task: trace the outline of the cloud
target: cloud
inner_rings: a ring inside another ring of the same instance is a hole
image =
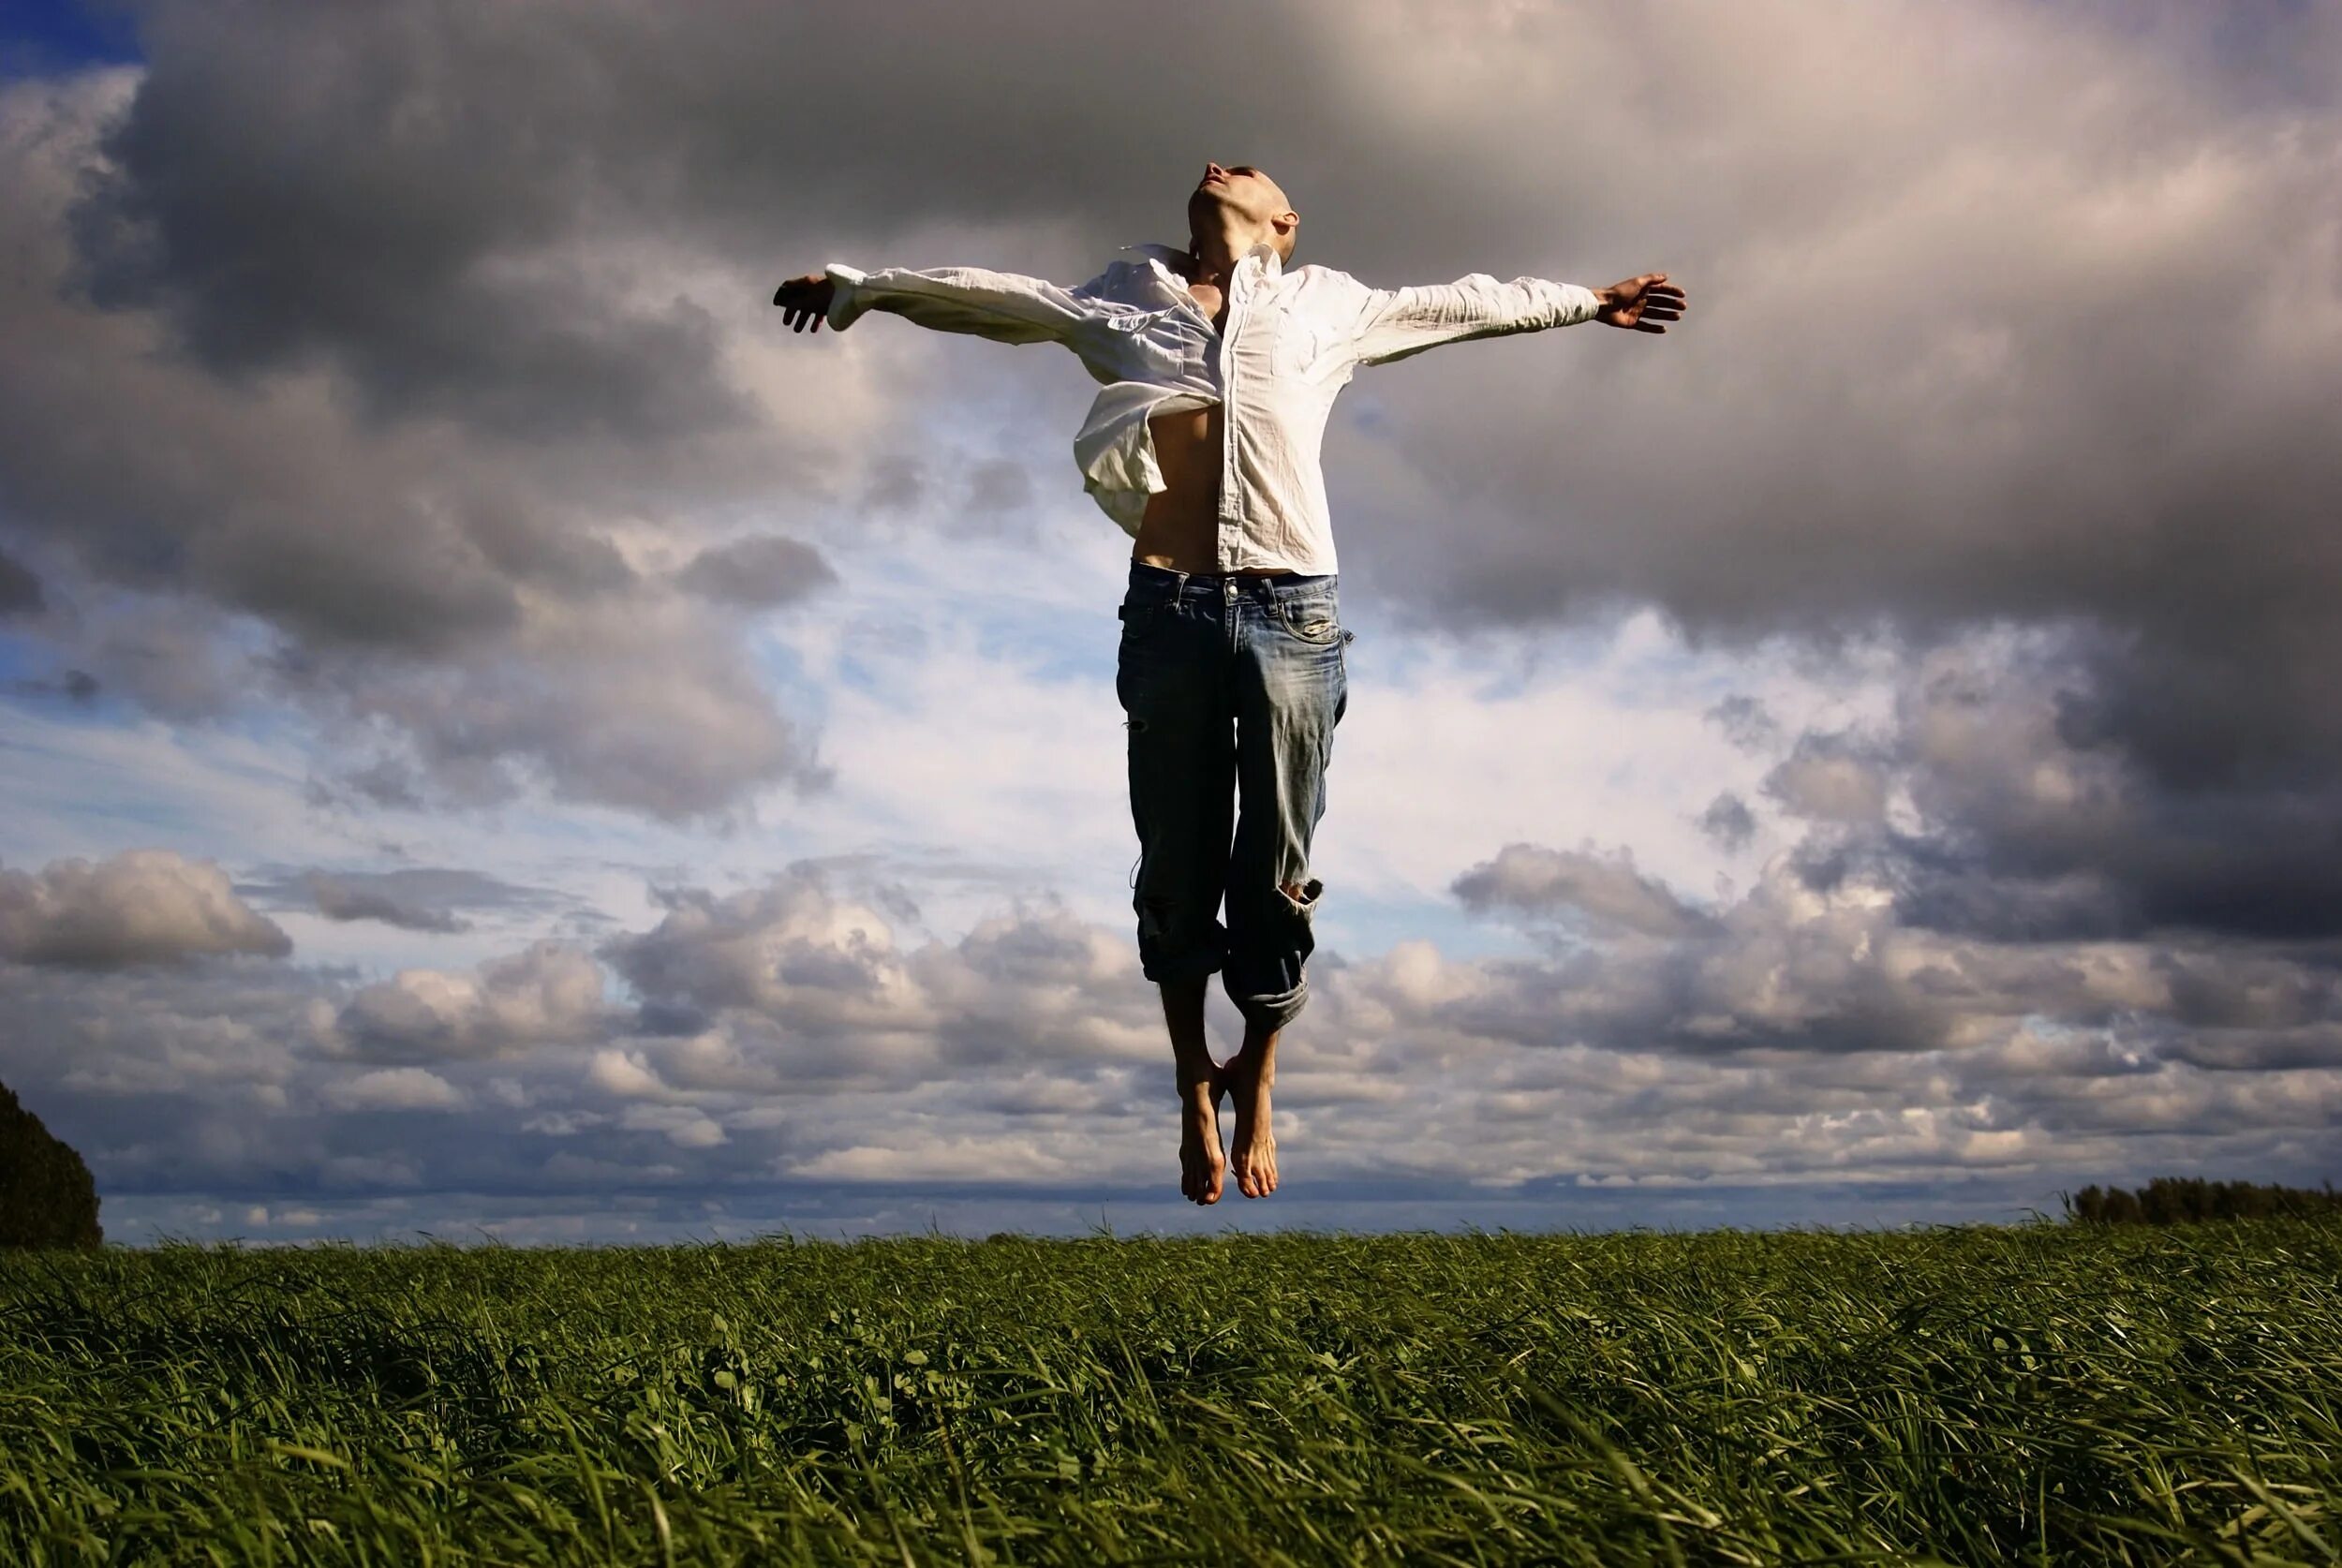
[[[1721,847],[1728,851],[1740,851],[1754,838],[1756,821],[1745,802],[1729,791],[1718,794],[1703,811],[1698,820],[1702,830]]]
[[[303,880],[319,913],[334,921],[376,920],[405,928],[427,931],[452,932],[467,929],[467,923],[450,912],[404,902],[380,882],[400,873],[387,873],[366,879],[311,871]]]
[[[1707,710],[1705,717],[1716,723],[1735,745],[1746,749],[1760,749],[1770,744],[1779,733],[1779,725],[1759,699],[1742,693],[1725,698]]]
[[[1794,750],[1766,776],[1762,788],[1794,814],[1810,819],[1871,823],[1884,819],[1888,804],[1888,782],[1881,769],[1847,736],[1809,732],[1800,736]]]
[[[290,907],[309,907],[327,919],[339,923],[372,921],[409,930],[457,934],[472,927],[457,910],[541,910],[559,902],[545,890],[515,884],[480,871],[452,867],[404,867],[381,872],[340,871],[310,867],[247,882],[238,890],[249,895],[283,901]]]
[[[677,578],[683,586],[706,598],[762,610],[784,604],[837,582],[837,574],[817,549],[802,541],[778,536],[760,535],[709,548],[698,555]]]
[[[1479,636],[1649,602],[1702,639],[1813,641],[1883,624],[1922,646],[1997,620],[2088,627],[2068,731],[2131,759],[2160,790],[2221,796],[2241,832],[2281,833],[2288,795],[2342,777],[2342,708],[2321,675],[2342,654],[2322,591],[2333,449],[2342,288],[2322,214],[2335,155],[2335,12],[2306,7],[2229,28],[2183,5],[2108,18],[1996,2],[1941,16],[1778,0],[1667,38],[1610,37],[1572,11],[1450,7],[1431,45],[1404,0],[1206,9],[1134,84],[1115,39],[1040,7],[1013,20],[924,5],[897,30],[852,15],[728,5],[651,12],[613,1],[561,19],[452,10],[365,17],[295,4],[142,11],[141,67],[12,86],[2,136],[25,274],[1,304],[18,374],[0,392],[12,526],[67,551],[48,595],[165,588],[197,603],[181,646],[252,615],[288,643],[259,667],[364,737],[388,724],[396,756],[358,755],[341,776],[359,797],[483,805],[532,789],[674,819],[719,815],[771,783],[822,786],[810,745],[748,673],[742,629],[704,610],[768,606],[798,578],[777,556],[719,575],[743,508],[772,504],[789,527],[948,499],[954,517],[1028,506],[1019,458],[943,439],[944,404],[1015,383],[1017,407],[1078,416],[1075,367],[900,329],[775,360],[763,302],[779,253],[966,261],[1075,278],[1134,238],[1178,238],[1178,199],[1208,149],[1159,128],[1201,126],[1251,146],[1305,211],[1303,254],[1386,286],[1489,270],[1592,280],[1666,267],[1693,292],[1695,317],[1663,339],[1597,330],[1462,346],[1358,378],[1327,434],[1328,473],[1351,577],[1406,623]],[[1668,175],[1636,185],[1528,149],[1633,145]],[[1007,121],[971,85],[1040,68],[1051,114]],[[227,657],[215,675],[153,700],[189,716],[252,688]],[[142,702],[130,663],[58,627],[75,667]],[[2237,290],[2239,245],[2287,287]],[[818,177],[766,150],[825,145]],[[671,606],[677,577],[734,598]],[[864,132],[833,146],[848,82]],[[1240,62],[1214,44],[1220,23],[1245,29]],[[1070,152],[1048,126],[1093,127]]]
[[[666,1081],[688,1087],[758,1087],[800,1093],[813,1087],[898,1086],[1017,1060],[1050,1059],[1080,1072],[1152,1057],[1149,1005],[1131,982],[1137,965],[1128,941],[1078,921],[1052,900],[988,913],[956,942],[931,941],[906,950],[878,910],[839,895],[823,868],[806,863],[729,897],[695,889],[662,890],[667,913],[650,931],[614,938],[600,951],[642,1001],[642,1025],[663,1038],[645,1042],[644,1056]],[[611,1084],[642,1082],[613,1062]]]
[[[487,961],[471,973],[415,969],[359,990],[340,1014],[339,1029],[352,1054],[371,1059],[442,1060],[483,1058],[541,1044],[591,1042],[605,1030],[604,974],[589,954],[572,944],[541,939],[520,953]]]
[[[1493,860],[1476,866],[1455,880],[1452,891],[1475,910],[1506,909],[1534,913],[1555,913],[1581,919],[1596,928],[1662,937],[1684,935],[1705,925],[1705,916],[1683,904],[1662,884],[1638,873],[1630,849],[1607,857],[1594,851],[1560,851],[1526,843],[1506,845]]]
[[[642,447],[600,439],[592,420],[531,446],[498,437],[483,423],[354,417],[332,363],[288,363],[256,377],[156,350],[157,304],[100,303],[69,287],[79,251],[67,214],[89,185],[106,126],[171,71],[164,62],[148,70],[11,84],[0,95],[0,158],[17,193],[0,228],[23,264],[0,278],[0,323],[13,348],[0,378],[0,464],[11,476],[0,529],[13,558],[38,565],[42,602],[13,618],[107,691],[177,722],[212,722],[264,703],[296,703],[320,723],[320,790],[430,806],[494,804],[533,790],[677,820],[725,816],[763,786],[820,787],[809,742],[777,706],[749,658],[742,609],[688,595],[666,570],[692,545],[691,487],[652,478],[678,466],[717,501],[773,488],[806,454],[788,430],[720,421],[703,437],[675,434]],[[687,516],[653,529],[642,516],[674,509]]]
[[[1816,887],[1795,846],[1697,918],[1623,854],[1510,843],[1455,880],[1489,916],[1520,923],[1531,955],[1463,958],[1418,938],[1362,953],[1320,949],[1308,1009],[1280,1057],[1281,1142],[1316,1192],[1369,1221],[1376,1191],[1536,1192],[1545,1184],[1818,1187],[1990,1178],[1994,1191],[2032,1195],[2159,1160],[2289,1168],[2316,1159],[2342,1105],[2342,992],[2314,953],[2189,936],[1995,939],[1914,924],[1912,843],[1944,826],[1923,816],[1911,833],[1817,819],[1806,844],[1864,838],[1835,882]],[[659,918],[602,949],[633,1005],[612,1002],[601,965],[577,946],[541,940],[463,971],[409,970],[378,984],[292,966],[96,971],[20,966],[0,975],[16,1034],[11,1069],[86,1146],[108,1190],[301,1193],[703,1191],[752,1183],[911,1185],[923,1192],[1170,1194],[1177,1146],[1159,1005],[1127,953],[1127,933],[1075,919],[1049,899],[1000,898],[957,939],[908,943],[820,867],[797,867],[734,893],[665,888]]]
[[[0,618],[41,610],[45,602],[41,583],[33,571],[4,551],[0,551]]]
[[[292,950],[285,931],[241,901],[217,865],[160,850],[133,850],[96,863],[78,858],[54,862],[36,874],[0,868],[0,957],[16,962],[104,969],[239,954],[283,957]]]
[[[1299,254],[1387,287],[1487,271],[1595,282],[1665,267],[1692,292],[1693,318],[1662,339],[1596,329],[1465,345],[1358,377],[1325,437],[1357,677],[1325,841],[1333,920],[1280,1082],[1297,1168],[1444,1192],[2104,1177],[2145,1161],[2306,1173],[2334,1151],[2342,757],[2333,509],[2342,295],[2331,217],[2342,10],[2046,9],[2008,0],[1930,13],[1776,0],[1658,37],[1608,33],[1573,9],[1356,0],[1200,9],[1131,78],[1125,38],[1059,7],[915,7],[886,28],[837,7],[345,8],[196,3],[142,10],[141,65],[0,86],[0,586],[12,695],[73,726],[298,734],[320,821],[429,843],[458,815],[557,803],[567,834],[639,817],[660,895],[609,895],[615,942],[503,951],[471,967],[148,964],[135,954],[275,953],[283,935],[217,885],[142,948],[126,900],[67,940],[35,873],[0,873],[11,1046],[116,1182],[267,1190],[692,1192],[757,1180],[1168,1186],[1160,1016],[1134,964],[1096,791],[1117,788],[1112,710],[1086,629],[1008,657],[1007,615],[933,610],[1024,537],[1119,559],[1062,449],[1092,388],[1073,362],[874,323],[847,339],[773,337],[775,269],[968,261],[1077,281],[1129,241],[1178,238],[1178,200],[1208,154],[1268,167],[1305,214]],[[338,840],[245,892],[311,905],[349,947],[544,913],[485,887],[350,868]],[[1503,678],[1615,624],[1614,652],[1524,696]],[[721,888],[692,868],[738,849],[700,830],[751,821],[778,850]],[[457,1098],[422,1117],[363,1107],[428,1077]],[[990,83],[1039,81],[1045,114],[1001,117]],[[1599,150],[1633,146],[1651,177],[1618,181]]]
[[[409,1067],[370,1071],[357,1074],[344,1082],[327,1087],[325,1098],[338,1108],[348,1111],[411,1110],[452,1110],[464,1104],[464,1096],[444,1079],[424,1068]]]

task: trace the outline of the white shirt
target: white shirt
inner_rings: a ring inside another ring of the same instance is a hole
[[[1180,409],[1224,404],[1216,570],[1332,574],[1338,570],[1320,459],[1322,435],[1334,399],[1358,366],[1390,362],[1450,342],[1577,324],[1593,318],[1601,306],[1592,288],[1525,276],[1505,284],[1480,273],[1450,284],[1376,289],[1340,271],[1313,264],[1288,271],[1265,241],[1239,259],[1227,284],[1224,334],[1169,264],[1187,252],[1161,244],[1123,247],[1140,259],[1117,261],[1080,288],[975,268],[861,270],[832,261],[825,272],[836,287],[826,323],[840,332],[871,308],[882,308],[925,326],[1011,343],[1062,342],[1103,386],[1074,444],[1086,491],[1134,539],[1149,495],[1165,489],[1147,421]]]

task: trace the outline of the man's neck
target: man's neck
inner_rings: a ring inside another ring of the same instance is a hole
[[[1249,229],[1229,226],[1200,231],[1192,230],[1188,262],[1191,283],[1223,287],[1233,273],[1236,259],[1267,238]]]

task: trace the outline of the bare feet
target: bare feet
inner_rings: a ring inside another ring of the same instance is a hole
[[[1264,1049],[1256,1049],[1252,1041],[1223,1070],[1236,1112],[1236,1127],[1228,1164],[1239,1191],[1248,1197],[1265,1197],[1276,1190],[1278,1179],[1275,1141],[1271,1122],[1271,1092],[1274,1077],[1273,1035]]]
[[[1180,1152],[1182,1195],[1202,1206],[1217,1202],[1223,1196],[1224,1165],[1215,1102],[1223,1091],[1218,1069],[1211,1075],[1182,1088],[1182,1130]]]

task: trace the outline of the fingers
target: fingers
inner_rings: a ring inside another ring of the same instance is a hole
[[[825,312],[801,300],[785,300],[777,296],[774,304],[783,306],[783,320],[795,332],[819,331],[825,319]]]
[[[787,279],[775,291],[772,303],[783,310],[785,322],[795,332],[819,331],[826,316],[826,306],[820,297],[821,286],[826,281],[823,274]]]

